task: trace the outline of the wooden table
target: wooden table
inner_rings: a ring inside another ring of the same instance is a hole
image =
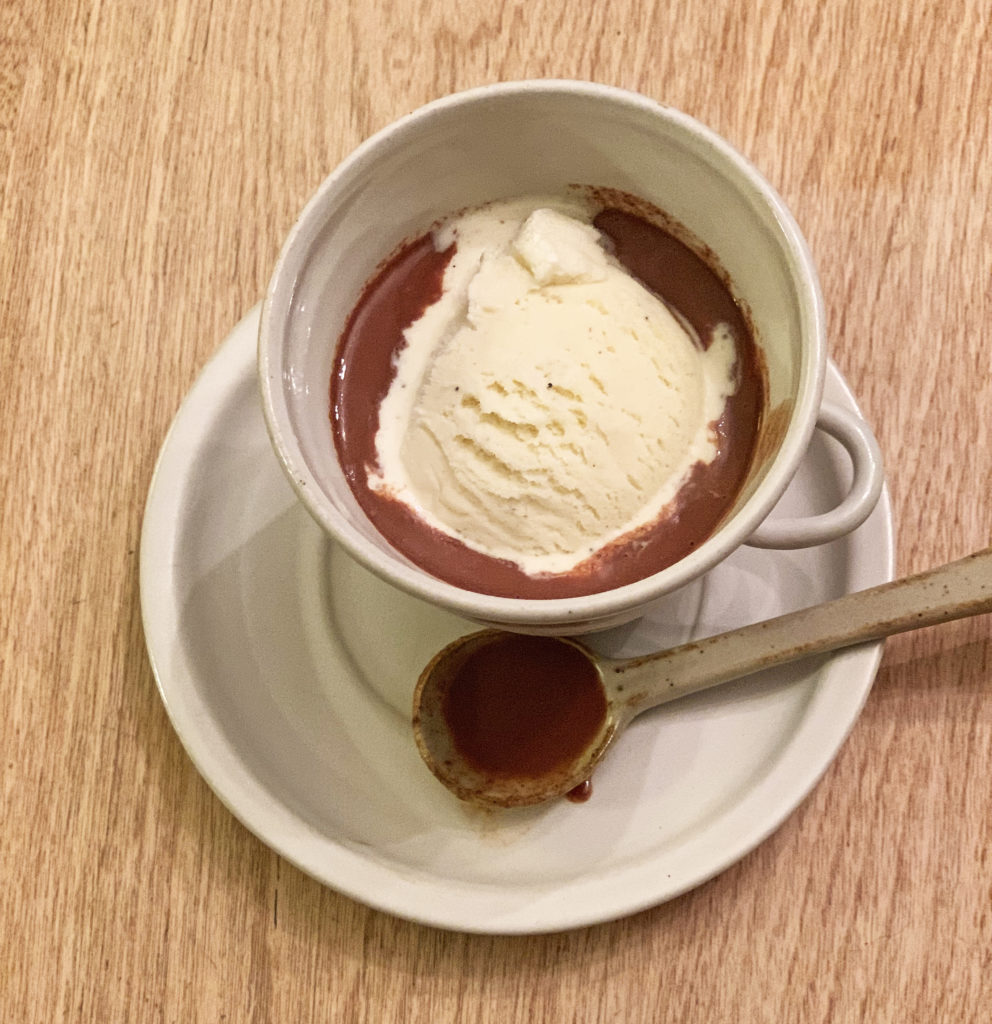
[[[282,239],[309,193],[362,138],[413,107],[452,90],[502,79],[545,76],[586,78],[636,89],[700,117],[748,154],[785,196],[807,236],[821,271],[834,356],[878,432],[891,488],[901,571],[919,570],[989,544],[992,513],[992,131],[992,25],[987,0],[718,0],[697,4],[339,0],[41,2],[0,4],[0,272],[2,317],[0,623],[2,793],[0,919],[0,1020],[20,1021],[701,1021],[984,1021],[992,1011],[992,644],[987,617],[892,639],[863,717],[811,798],[754,853],[692,893],[628,919],[557,935],[509,938],[443,933],[370,910],[313,882],[259,842],[227,812],[195,770],[166,718],[145,653],[137,590],[139,528],[154,461],[178,404],[215,347],[264,290]]]

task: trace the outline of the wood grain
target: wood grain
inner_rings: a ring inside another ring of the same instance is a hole
[[[806,233],[820,268],[834,355],[876,428],[887,461],[902,570],[919,570],[990,543],[992,367],[992,177],[992,21],[987,0],[754,0],[619,0],[613,4],[453,0],[278,0],[107,4],[99,0],[0,1],[0,467],[0,624],[2,796],[0,919],[0,1019],[7,1021],[619,1021],[986,1022],[992,1009],[992,644],[987,617],[890,640],[875,691],[842,753],[801,809],[749,857],[689,895],[628,919],[566,934],[509,939],[444,933],[393,919],[317,885],[254,839],[208,791],[169,726],[146,660],[137,595],[137,542],[153,463],[179,402],[221,338],[262,293],[282,239],[307,195],[361,138],[423,102],[460,87],[538,75],[586,78],[637,89],[698,116],[743,149],[780,189]]]

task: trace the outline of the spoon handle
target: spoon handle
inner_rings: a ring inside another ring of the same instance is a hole
[[[690,642],[670,650],[625,661],[604,661],[603,678],[617,700],[627,705],[632,714],[727,681],[811,655],[831,651],[918,628],[992,611],[992,547],[937,568],[709,638]]]

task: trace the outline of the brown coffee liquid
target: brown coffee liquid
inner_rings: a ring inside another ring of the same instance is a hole
[[[567,573],[530,576],[511,562],[484,555],[426,524],[405,504],[369,488],[367,467],[377,467],[375,440],[379,422],[379,408],[395,374],[395,357],[404,344],[403,331],[441,296],[444,270],[455,250],[435,251],[430,233],[409,243],[381,267],[362,293],[339,341],[331,382],[331,426],[340,461],[356,499],[381,534],[412,561],[436,577],[474,592],[521,599],[574,597],[608,590],[651,576],[687,555],[711,535],[732,505],[749,469],[764,404],[764,376],[750,327],[720,276],[686,244],[638,213],[616,206],[604,209],[593,219],[626,269],[685,318],[705,344],[717,324],[727,324],[736,344],[738,387],[714,428],[718,441],[717,455],[709,464],[697,463],[682,487],[657,520],[613,542]]]
[[[607,708],[605,693],[595,665],[578,649],[558,639],[507,633],[473,651],[452,678],[442,703],[442,714],[456,749],[467,762],[482,773],[500,777],[537,778],[567,769],[590,745],[604,725]]]
[[[592,794],[592,781],[588,779],[569,790],[565,795],[568,800],[574,803],[584,803],[588,801]]]

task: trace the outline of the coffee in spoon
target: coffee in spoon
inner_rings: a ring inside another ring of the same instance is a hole
[[[918,628],[992,611],[992,552],[992,547],[938,568],[654,654],[626,660],[603,658],[577,640],[484,630],[460,638],[442,649],[422,671],[414,694],[413,721],[415,739],[423,759],[438,779],[459,798],[481,806],[510,807],[539,804],[568,793],[584,783],[630,722],[642,711],[768,668]]]

